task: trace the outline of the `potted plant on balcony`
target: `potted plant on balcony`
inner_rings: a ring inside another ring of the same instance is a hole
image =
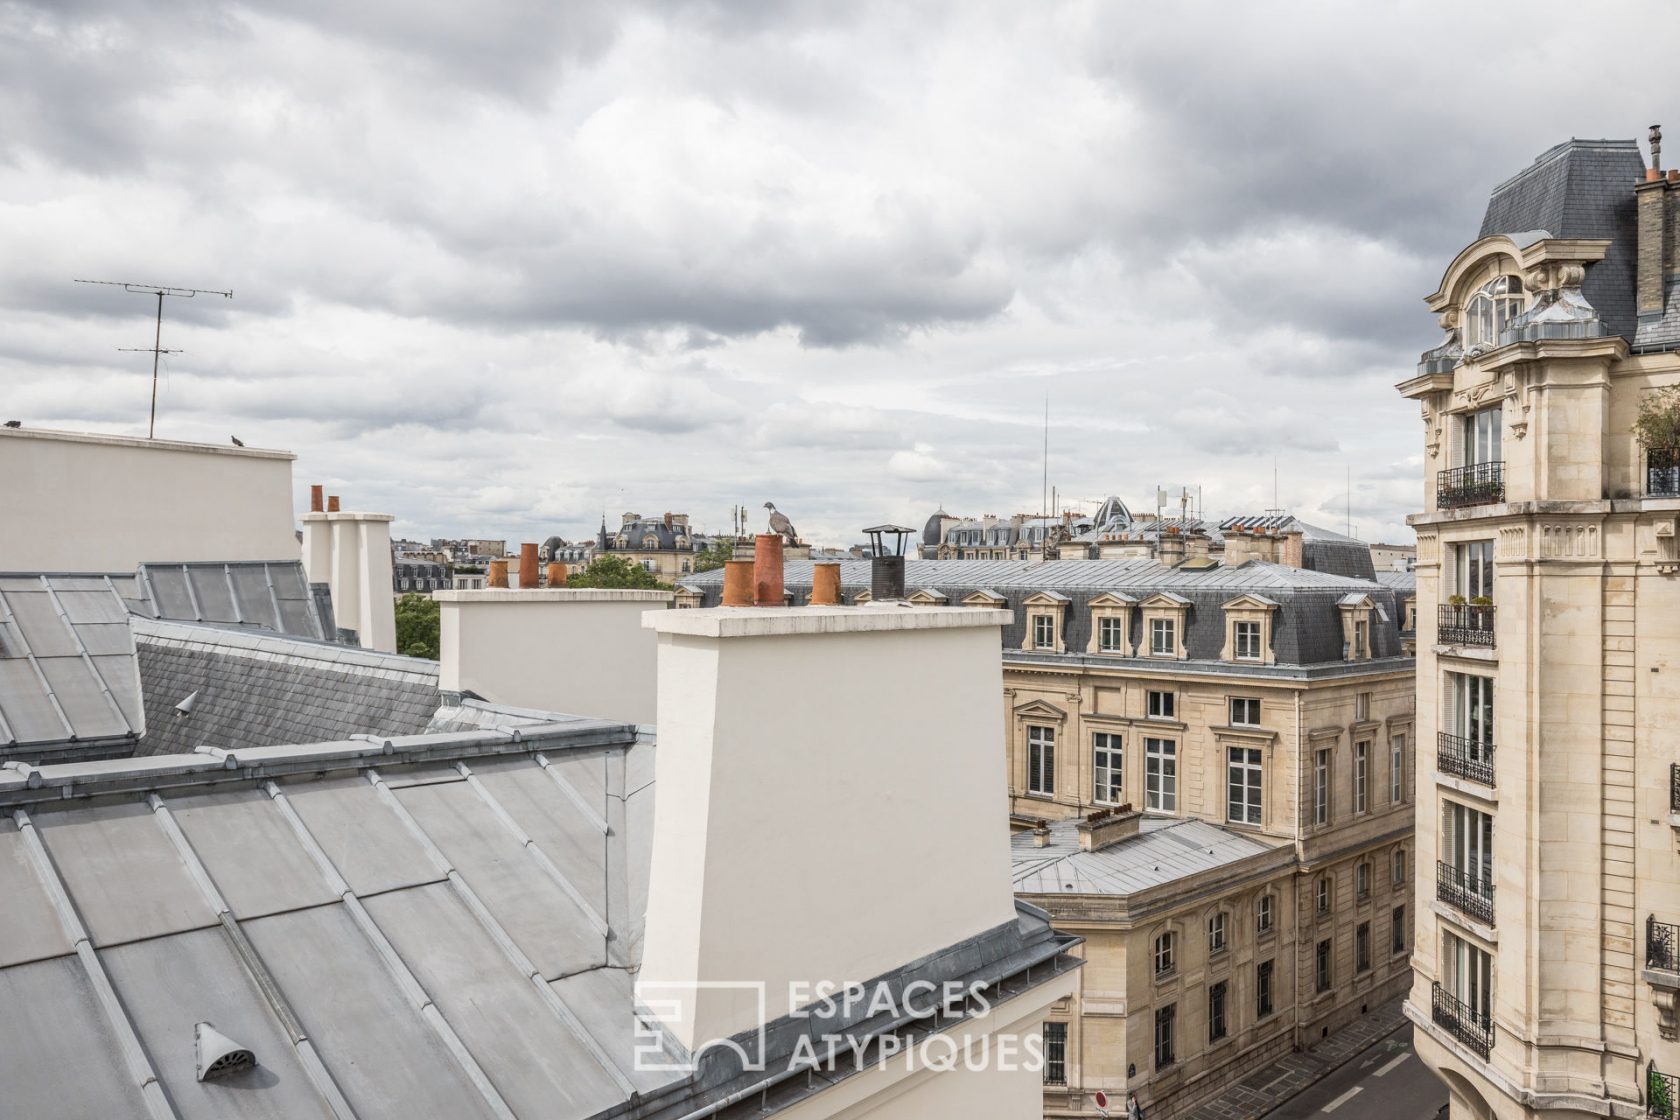
[[[1454,594],[1449,597],[1448,602],[1451,607],[1461,607],[1465,605],[1466,601],[1463,595]]]
[[[1483,607],[1492,605],[1492,598],[1483,594],[1470,598],[1470,605],[1474,606]]]

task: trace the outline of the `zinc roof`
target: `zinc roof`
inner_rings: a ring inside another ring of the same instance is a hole
[[[1080,850],[1076,820],[1051,823],[1049,845],[1037,848],[1031,831],[1015,833],[1010,840],[1016,892],[1030,895],[1045,894],[1127,895],[1273,852],[1274,848],[1206,821],[1147,817],[1141,820],[1138,834],[1094,851]]]

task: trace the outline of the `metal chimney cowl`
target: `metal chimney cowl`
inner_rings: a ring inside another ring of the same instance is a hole
[[[878,602],[905,599],[905,556],[877,556],[871,560],[871,601]]]

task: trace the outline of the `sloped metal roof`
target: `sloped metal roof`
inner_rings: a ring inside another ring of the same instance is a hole
[[[0,753],[10,757],[104,757],[128,752],[146,728],[136,654],[128,623],[128,604],[139,594],[134,576],[38,575],[0,575]]]
[[[1076,820],[1052,823],[1049,844],[1037,848],[1030,831],[1013,834],[1011,841],[1015,891],[1026,894],[1077,894],[1123,896],[1273,852],[1277,849],[1205,821],[1149,817],[1141,819],[1139,834],[1095,851],[1080,850]]]
[[[335,641],[336,637],[329,600],[324,604],[307,580],[301,562],[235,562],[229,563],[141,564],[140,583],[146,601],[143,613],[155,618],[213,623],[261,629],[294,636]]]

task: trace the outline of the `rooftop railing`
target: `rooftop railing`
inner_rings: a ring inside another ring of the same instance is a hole
[[[1646,496],[1680,496],[1680,447],[1650,448],[1646,453]]]
[[[1646,964],[1648,968],[1680,972],[1680,926],[1658,922],[1653,914],[1647,920],[1647,943]]]
[[[1490,924],[1494,921],[1494,886],[1489,876],[1470,874],[1443,861],[1437,861],[1437,899],[1473,917]]]
[[[1436,982],[1432,986],[1432,1020],[1452,1037],[1470,1049],[1484,1060],[1488,1058],[1493,1042],[1494,1030],[1490,1015],[1478,1013]]]
[[[1439,607],[1437,641],[1443,644],[1491,647],[1496,646],[1495,625],[1495,607],[1490,604],[1446,604]]]
[[[1437,509],[1452,509],[1503,502],[1505,497],[1503,474],[1503,461],[1490,461],[1443,470],[1438,473],[1437,496]]]
[[[1494,786],[1494,744],[1438,731],[1437,767],[1442,773],[1449,774],[1488,786]]]

